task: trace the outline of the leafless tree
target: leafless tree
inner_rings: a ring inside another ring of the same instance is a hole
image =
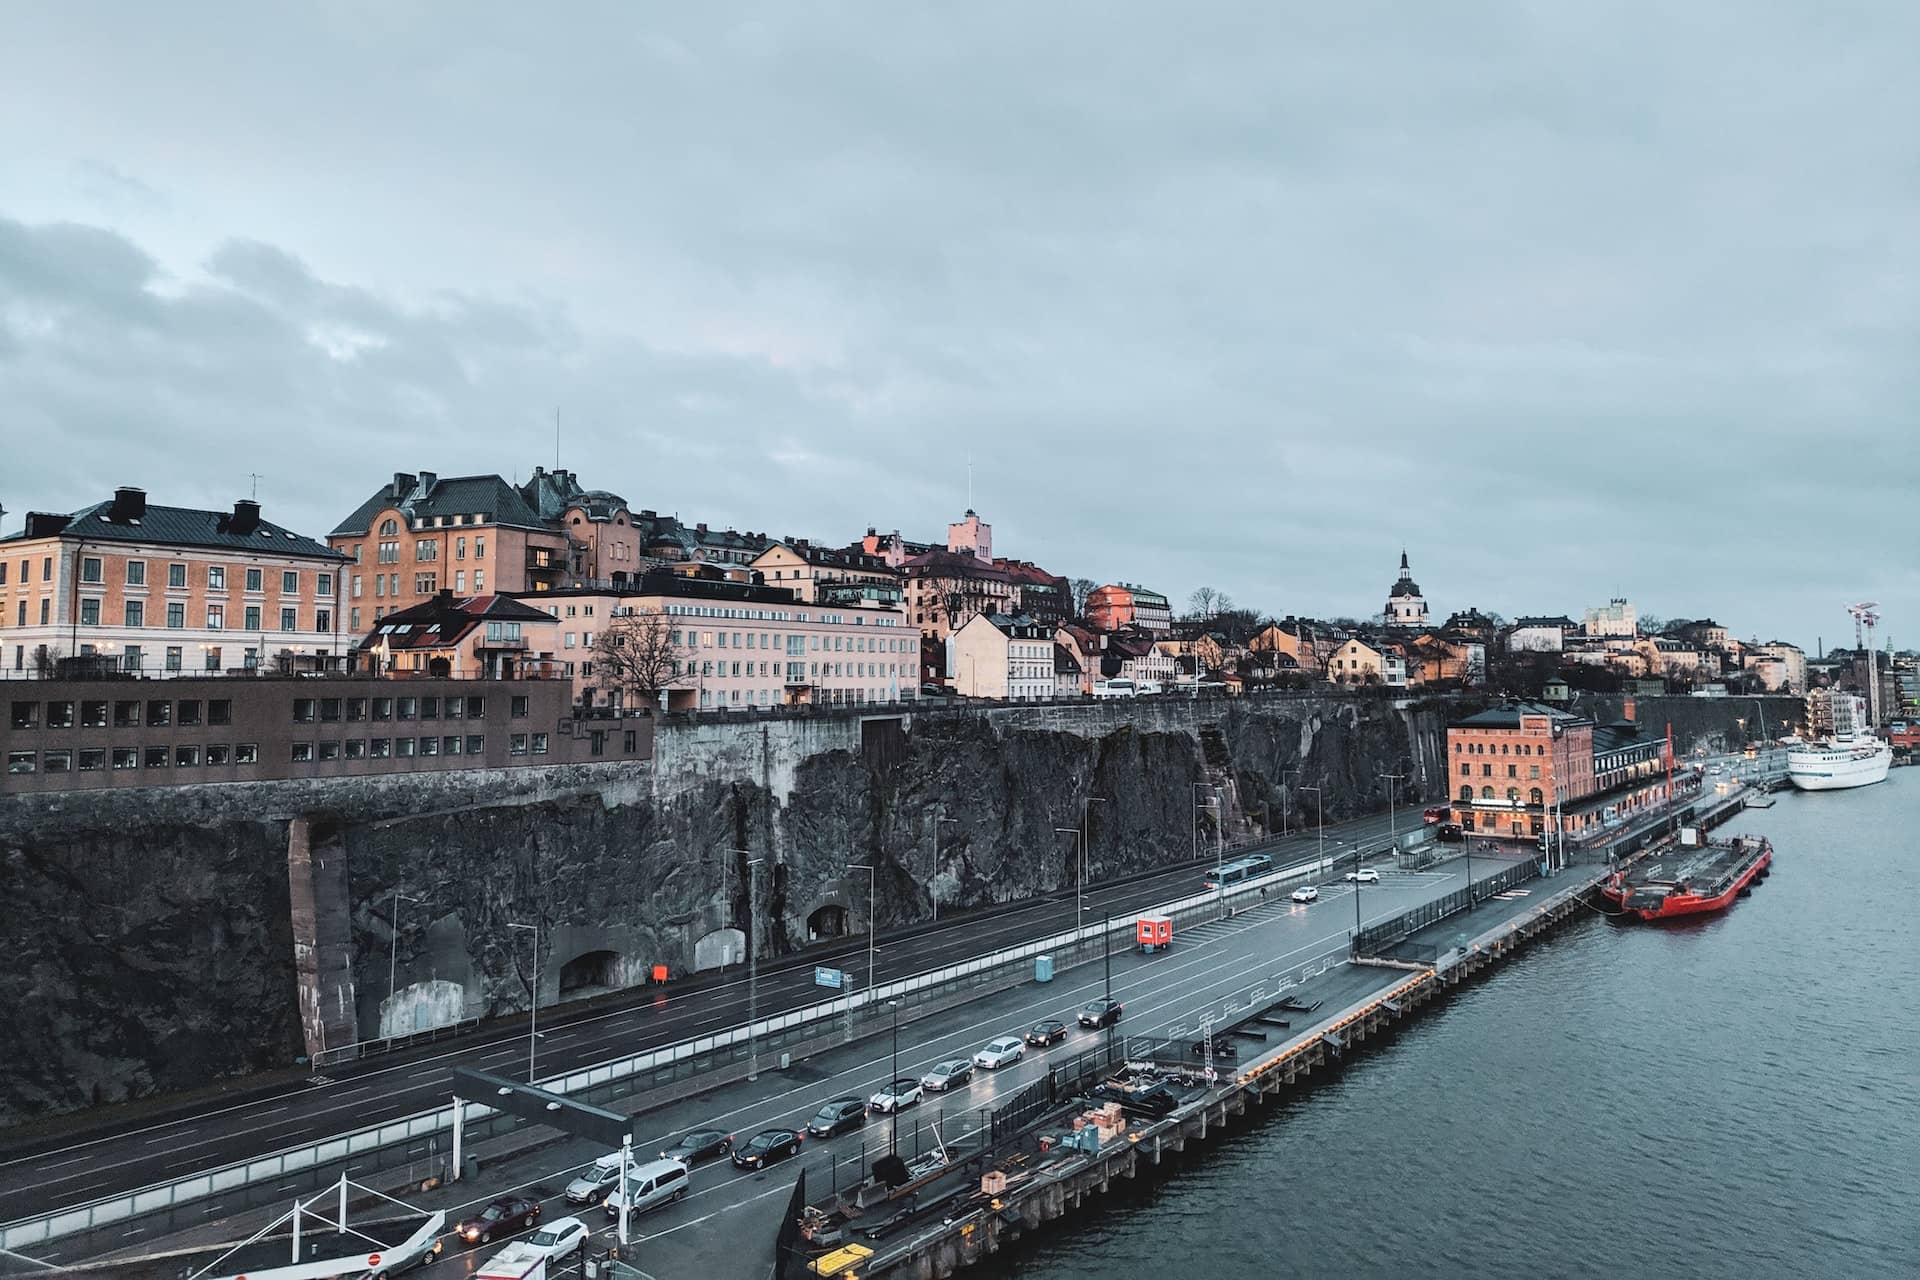
[[[1073,620],[1081,620],[1085,617],[1087,600],[1091,592],[1096,589],[1097,584],[1090,579],[1077,577],[1070,580]]]
[[[1209,586],[1201,586],[1192,592],[1189,599],[1189,617],[1198,620],[1211,619],[1220,607],[1221,593]]]
[[[661,693],[685,679],[690,664],[682,661],[682,648],[676,641],[671,619],[657,610],[636,610],[613,618],[594,640],[595,683],[602,688],[617,691],[626,705],[658,707]]]

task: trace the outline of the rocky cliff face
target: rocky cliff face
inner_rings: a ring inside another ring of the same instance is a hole
[[[789,952],[816,935],[865,929],[870,868],[879,928],[926,918],[934,910],[1018,900],[1073,884],[1077,827],[1085,820],[1090,878],[1104,879],[1188,859],[1223,826],[1236,839],[1315,819],[1323,802],[1330,820],[1382,806],[1393,773],[1404,802],[1438,789],[1446,720],[1464,704],[1303,697],[1214,704],[1170,701],[880,717],[836,716],[662,729],[654,767],[604,766],[19,798],[0,801],[0,943],[12,961],[0,974],[0,1006],[15,1012],[0,1060],[0,1122],[183,1088],[290,1062],[321,1046],[303,1040],[289,903],[288,824],[301,817],[329,833],[324,856],[345,858],[351,1011],[362,1038],[526,1008],[536,969],[531,934],[509,925],[539,922],[540,1003],[636,983],[657,963],[675,974],[740,957],[741,930],[755,920],[763,957]],[[1680,701],[1690,735],[1725,737],[1739,709]]]

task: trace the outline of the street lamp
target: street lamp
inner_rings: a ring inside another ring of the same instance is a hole
[[[749,1016],[748,1020],[749,1068],[747,1080],[757,1081],[757,1033],[755,1027],[757,1020],[757,948],[755,942],[755,934],[757,927],[757,891],[758,869],[764,858],[749,858],[749,902],[747,910],[746,940],[749,968]]]
[[[404,901],[420,905],[424,900],[405,895],[396,887],[394,894],[394,905],[391,915],[391,939],[389,997],[387,1006],[390,1018],[393,1013],[393,1004],[396,991],[397,965],[397,944],[399,932],[399,902]]]
[[[1079,939],[1079,931],[1083,922],[1084,904],[1081,899],[1088,870],[1088,862],[1090,842],[1090,827],[1091,803],[1106,803],[1108,798],[1090,795],[1084,798],[1081,831],[1081,855],[1080,880],[1077,892],[1076,931],[1076,943]]]
[[[899,1080],[898,1061],[898,1016],[900,1001],[896,999],[888,1002],[891,1018],[892,1058],[891,1076],[887,1088],[889,1095],[894,1099],[890,1112],[889,1154],[895,1154],[897,1150],[897,1129],[900,1106],[898,1097],[894,1092],[894,1081]]]
[[[1084,843],[1080,829],[1055,826],[1054,832],[1068,834],[1075,837],[1075,846],[1078,853],[1079,868],[1076,877],[1076,901],[1075,944],[1079,943],[1082,924],[1081,912],[1084,908],[1082,898],[1083,886],[1085,875],[1085,856]]]
[[[1325,861],[1324,848],[1324,807],[1321,787],[1317,785],[1302,785],[1298,790],[1305,791],[1312,791],[1316,797],[1316,813],[1318,821],[1318,846],[1317,859],[1323,865]]]
[[[869,882],[868,900],[869,908],[867,986],[870,994],[874,981],[874,904],[876,887],[875,868],[872,864],[848,864],[847,870],[863,870],[868,874]]]
[[[539,923],[537,919],[532,924],[509,922],[509,928],[532,931],[533,956],[529,982],[531,998],[530,1016],[528,1084],[535,1083],[535,1054],[536,1050],[539,967]]]
[[[1283,809],[1283,827],[1282,834],[1283,838],[1289,834],[1289,821],[1293,805],[1293,789],[1287,780],[1301,776],[1304,770],[1297,768],[1283,771],[1283,787],[1286,793],[1286,803]]]
[[[946,824],[959,825],[959,820],[941,816],[936,818],[931,828],[931,843],[927,889],[934,921],[938,920],[938,899],[933,887],[933,880],[937,876],[938,866],[939,826]]]

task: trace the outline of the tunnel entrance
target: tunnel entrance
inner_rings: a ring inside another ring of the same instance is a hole
[[[559,990],[562,998],[601,991],[616,990],[621,984],[621,967],[618,953],[611,950],[596,950],[579,955],[562,966],[559,977]]]
[[[746,957],[745,932],[735,928],[723,928],[712,931],[696,940],[694,947],[694,970],[699,972],[745,962]]]
[[[819,908],[808,916],[809,941],[814,940],[846,936],[848,932],[848,911],[843,905],[830,904]]]

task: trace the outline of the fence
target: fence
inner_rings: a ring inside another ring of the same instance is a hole
[[[654,1103],[721,1084],[783,1050],[801,1055],[879,1033],[888,1026],[890,1000],[922,1013],[1028,980],[1036,956],[1051,955],[1060,970],[1099,959],[1108,948],[1131,942],[1134,912],[1125,919],[1072,931],[764,1019],[751,1024],[568,1073],[540,1082],[545,1089],[602,1105],[645,1092]],[[205,1215],[194,1203],[219,1195],[225,1214],[251,1208],[336,1181],[344,1170],[361,1181],[373,1173],[442,1160],[451,1145],[452,1105],[202,1173],[0,1226],[0,1249],[18,1251],[140,1217],[163,1216],[166,1229],[199,1224]],[[1326,864],[1312,858],[1222,891],[1203,891],[1153,910],[1172,919],[1176,930],[1216,918],[1228,903],[1257,897],[1263,890],[1321,871]],[[468,1104],[464,1138],[469,1145],[512,1132],[526,1122],[478,1104]]]
[[[1392,919],[1360,930],[1353,938],[1352,953],[1358,957],[1377,957],[1396,947],[1421,929],[1455,914],[1467,910],[1470,904],[1486,900],[1516,885],[1537,877],[1540,871],[1538,863],[1529,859],[1510,865],[1496,875],[1478,880],[1469,886],[1418,906]]]

